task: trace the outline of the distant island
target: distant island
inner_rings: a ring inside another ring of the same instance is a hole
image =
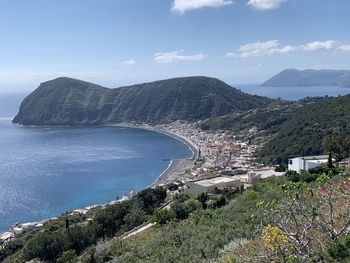
[[[323,86],[331,86],[346,87],[350,87],[350,70],[318,70],[308,69],[304,70],[290,69],[286,69],[261,84],[261,87],[290,87]]]
[[[164,80],[130,86],[111,89],[83,81],[64,77],[56,79],[43,83],[21,103],[19,112],[12,122],[27,125],[92,125],[109,124],[125,122],[148,123],[152,124],[171,122],[177,120],[193,121],[222,116],[228,113],[248,110],[267,105],[273,100],[268,98],[250,95],[233,88],[220,80],[213,78],[198,76],[200,77],[187,77]]]

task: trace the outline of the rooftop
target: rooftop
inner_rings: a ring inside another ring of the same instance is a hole
[[[327,161],[329,156],[327,155],[321,155],[319,156],[308,156],[300,157],[290,158],[293,159],[297,159],[312,160],[322,160],[327,159]]]
[[[215,178],[200,180],[201,181],[196,181],[195,184],[205,187],[208,187],[222,184],[237,181],[241,179],[237,177],[236,178],[232,177],[215,177]]]

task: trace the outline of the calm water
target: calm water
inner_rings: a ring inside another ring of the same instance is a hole
[[[106,202],[120,196],[127,194],[132,190],[138,190],[151,184],[168,165],[163,159],[184,158],[192,156],[190,150],[183,144],[178,141],[163,135],[148,131],[132,129],[105,127],[65,128],[45,128],[23,127],[12,125],[10,119],[17,113],[19,104],[27,94],[23,93],[13,93],[11,94],[0,94],[0,231],[5,230],[9,225],[19,221],[23,222],[37,220],[58,215],[68,210],[93,204]],[[260,87],[256,85],[232,85],[245,92],[264,96],[289,100],[296,100],[308,96],[336,96],[350,93],[350,88],[328,87],[304,87],[292,88]]]
[[[106,202],[120,196],[128,194],[132,190],[138,190],[148,186],[167,168],[168,164],[164,159],[181,158],[191,157],[191,151],[179,141],[157,133],[136,129],[107,127],[73,128],[45,128],[23,127],[12,125],[9,119],[0,118],[0,230],[5,230],[10,224],[36,220],[54,216],[68,210],[93,204]]]
[[[242,91],[247,93],[252,94],[274,98],[281,98],[287,100],[297,100],[301,99],[305,97],[320,96],[334,96],[350,94],[350,88],[338,87],[331,86],[315,87],[261,87],[257,84],[251,85],[244,84],[246,85],[232,85],[232,86],[242,90]]]

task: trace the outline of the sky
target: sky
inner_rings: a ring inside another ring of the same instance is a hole
[[[174,77],[200,75],[220,78],[230,84],[260,83],[285,68],[344,69],[350,69],[350,0],[344,0],[0,0],[0,92],[33,90],[42,82],[62,76],[77,78],[113,88],[120,86]]]

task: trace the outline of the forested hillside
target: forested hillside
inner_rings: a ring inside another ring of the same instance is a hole
[[[218,79],[203,77],[186,77],[166,80],[113,89],[109,89],[93,84],[69,78],[61,78],[43,83],[30,95],[23,102],[18,113],[13,122],[28,125],[90,125],[127,122],[161,123],[179,120],[195,121],[207,118],[221,116],[231,112],[243,111],[269,104],[273,99],[250,95],[233,88]]]
[[[325,153],[326,149],[325,144],[327,138],[334,137],[343,138],[345,143],[346,136],[350,135],[350,95],[321,100],[304,106],[299,109],[292,112],[272,139],[267,143],[259,154],[262,159],[267,162],[285,162],[287,158],[304,155],[315,155]]]

